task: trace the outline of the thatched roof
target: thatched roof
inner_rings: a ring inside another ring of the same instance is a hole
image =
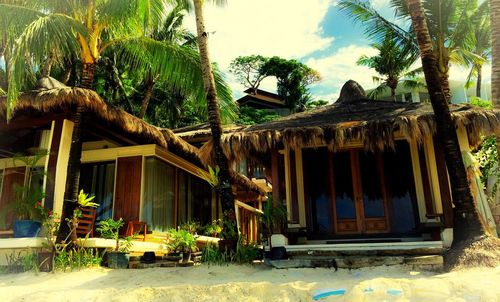
[[[196,148],[176,136],[171,130],[159,128],[149,124],[138,118],[122,110],[108,106],[104,100],[95,92],[87,89],[71,87],[63,87],[44,90],[40,90],[21,94],[12,113],[12,120],[25,115],[41,115],[49,113],[59,114],[60,113],[71,113],[75,112],[77,106],[83,106],[88,114],[92,117],[90,120],[94,124],[96,119],[138,140],[142,143],[153,143],[166,148],[174,153],[199,165],[200,163]],[[0,117],[5,120],[6,106],[5,97],[0,98]]]
[[[293,148],[305,146],[327,146],[331,151],[342,147],[351,141],[361,141],[367,150],[374,150],[394,147],[395,134],[399,134],[408,140],[415,140],[420,143],[425,136],[434,135],[436,131],[436,127],[433,110],[430,104],[418,103],[404,103],[373,100],[366,97],[362,88],[355,81],[348,81],[342,89],[340,97],[335,103],[309,111],[295,114],[273,121],[248,127],[240,131],[226,134],[222,136],[225,152],[231,159],[236,160],[240,157],[255,152],[266,152],[271,149],[286,146]],[[475,145],[481,141],[481,134],[500,133],[500,111],[484,109],[466,104],[450,105],[450,110],[456,126],[464,126],[468,132],[470,145]],[[202,159],[208,160],[211,149],[211,141],[202,147]]]
[[[198,124],[175,129],[172,129],[173,133],[179,137],[190,143],[203,143],[207,141],[211,138],[211,132],[209,123],[202,123]],[[242,130],[246,128],[247,126],[232,124],[227,124],[222,126],[223,133],[230,133]]]
[[[101,121],[106,125],[118,130],[129,136],[139,140],[142,144],[157,144],[201,167],[205,167],[198,154],[199,150],[174,134],[172,130],[154,126],[120,109],[114,108],[108,105],[95,91],[81,88],[62,86],[55,86],[59,88],[43,89],[21,94],[12,113],[11,119],[14,121],[19,117],[51,113],[55,114],[66,113],[71,114],[75,112],[77,106],[83,106],[88,114],[92,117],[89,120],[93,123],[97,120]],[[266,195],[260,188],[247,178],[235,172],[232,174],[233,182],[241,188],[245,190],[253,191],[261,195]],[[5,97],[0,97],[0,118],[6,120],[6,102]],[[52,83],[42,83],[42,87],[55,87]]]

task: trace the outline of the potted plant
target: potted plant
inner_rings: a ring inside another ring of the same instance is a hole
[[[123,219],[115,220],[111,218],[101,221],[97,229],[100,233],[103,238],[115,240],[116,244],[112,252],[107,252],[108,267],[113,268],[127,268],[129,259],[128,258],[128,252],[132,244],[131,242],[132,238],[130,237],[125,238],[124,242],[120,243],[119,232],[120,228],[124,225]]]
[[[287,211],[286,206],[282,205],[274,206],[273,202],[271,197],[269,197],[263,209],[263,213],[261,216],[261,220],[265,227],[267,235],[267,239],[269,244],[269,248],[271,251],[272,247],[271,238],[274,232],[277,230],[281,232],[283,225],[287,220]]]
[[[8,210],[15,215],[15,218],[13,226],[14,238],[30,237],[35,237],[39,234],[43,220],[48,216],[48,211],[42,206],[42,201],[45,195],[41,188],[26,186],[21,186],[17,185],[14,187],[15,195],[15,200],[8,206]]]
[[[29,178],[26,181],[26,185],[15,184],[13,188],[14,190],[14,200],[5,209],[4,215],[10,213],[14,215],[15,219],[13,224],[14,238],[27,237],[34,237],[38,236],[43,221],[48,215],[48,211],[42,206],[42,201],[45,196],[42,186],[35,180],[45,176],[45,172],[41,169],[37,168],[37,164],[43,157],[47,155],[47,151],[41,151],[32,156],[26,156],[16,155],[13,162],[22,161],[27,168]]]
[[[197,251],[198,249],[195,236],[189,232],[183,229],[175,230],[177,229],[170,229],[167,233],[166,246],[170,253],[170,256],[175,256],[175,252],[181,257],[183,262],[188,262],[191,258],[191,254]]]

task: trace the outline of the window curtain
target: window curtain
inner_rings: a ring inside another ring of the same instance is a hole
[[[179,223],[185,223],[189,221],[191,216],[192,208],[192,204],[193,198],[192,189],[191,178],[189,174],[179,169],[179,208],[178,206],[179,211],[178,215]]]
[[[141,220],[147,222],[149,228],[154,231],[162,232],[174,227],[174,205],[175,171],[175,167],[153,157],[145,159],[145,168],[143,198],[142,213]]]

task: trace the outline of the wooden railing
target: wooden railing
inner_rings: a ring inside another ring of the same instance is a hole
[[[243,239],[244,243],[259,243],[259,227],[260,221],[259,216],[264,213],[262,211],[240,201],[235,200],[235,210],[238,229]]]

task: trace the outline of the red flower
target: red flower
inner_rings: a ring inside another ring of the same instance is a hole
[[[49,211],[48,214],[50,216],[54,215],[53,214],[53,211]]]

